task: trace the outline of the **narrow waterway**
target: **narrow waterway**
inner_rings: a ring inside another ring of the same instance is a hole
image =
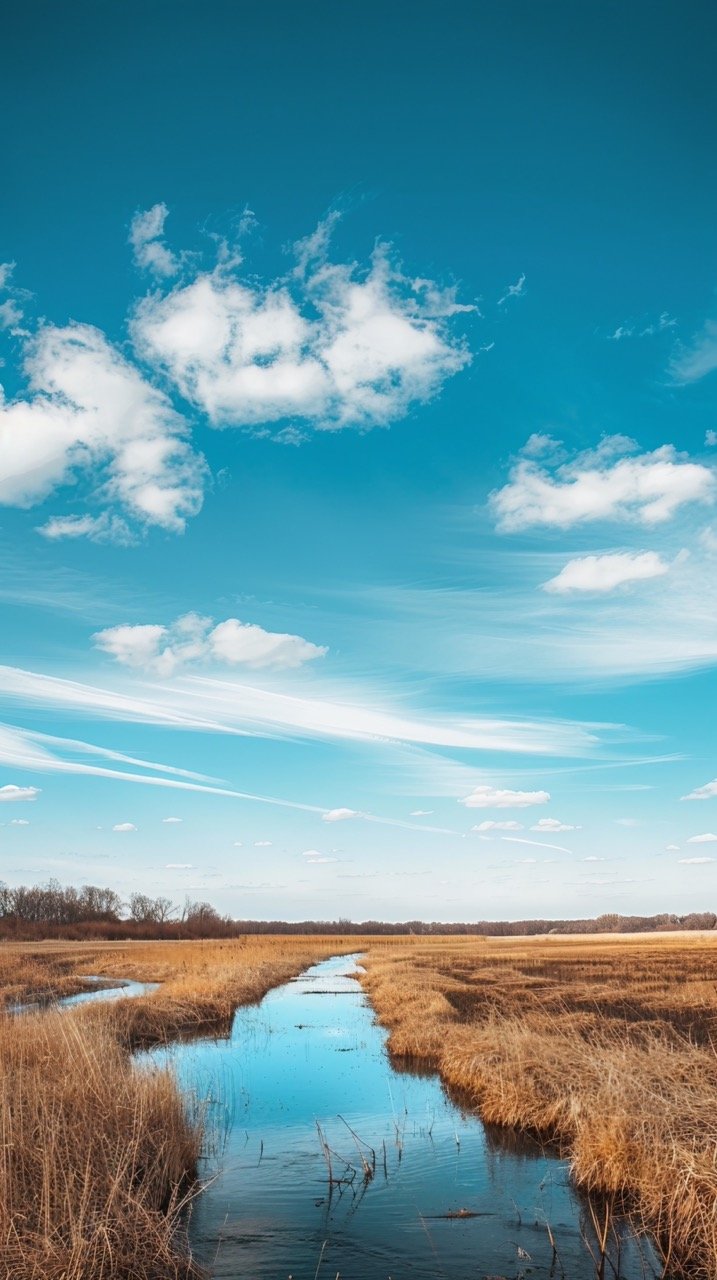
[[[79,979],[87,984],[87,989],[70,996],[54,999],[37,1000],[8,1006],[5,1012],[14,1015],[41,1012],[75,1006],[80,1004],[102,1002],[126,998],[134,998],[149,994],[156,990],[160,984],[155,982],[143,983],[128,979],[110,979],[95,975],[84,975]]]
[[[207,1103],[219,1148],[207,1163],[207,1174],[220,1170],[193,1208],[191,1246],[213,1276],[234,1280],[389,1280],[419,1277],[453,1280],[543,1277],[591,1280],[598,1274],[584,1239],[594,1242],[585,1220],[585,1205],[570,1186],[566,1163],[509,1134],[495,1135],[450,1099],[435,1075],[402,1073],[391,1064],[385,1050],[385,1038],[354,975],[358,957],[339,957],[314,966],[296,980],[269,993],[259,1005],[237,1011],[229,1040],[182,1043],[137,1059],[174,1063],[182,1089]],[[635,1280],[660,1274],[647,1242],[636,1242],[624,1222],[615,1224],[606,1275]]]

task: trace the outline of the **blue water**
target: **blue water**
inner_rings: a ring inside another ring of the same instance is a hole
[[[238,1010],[229,1039],[180,1044],[137,1057],[139,1062],[172,1062],[186,1094],[204,1102],[216,1147],[204,1171],[213,1178],[195,1205],[190,1226],[192,1248],[214,1277],[235,1280],[382,1280],[415,1277],[480,1280],[484,1277],[563,1277],[567,1280],[594,1280],[596,1271],[585,1243],[585,1205],[570,1186],[566,1163],[511,1134],[488,1132],[477,1117],[454,1103],[434,1075],[404,1073],[393,1067],[385,1051],[385,1038],[355,977],[357,957],[339,957],[312,967],[299,979],[271,992],[258,1006]],[[660,1275],[647,1241],[637,1242],[622,1221],[612,1242],[612,1258],[619,1276],[627,1280]],[[316,1121],[332,1153],[333,1186]],[[441,1216],[462,1210],[478,1216],[455,1218]],[[557,1245],[557,1258],[549,1241],[548,1224]],[[372,1177],[363,1177],[365,1160]]]
[[[130,980],[116,979],[116,985],[108,987],[95,985],[110,980],[94,975],[86,975],[81,980],[93,985],[88,990],[56,1000],[38,1001],[9,1006],[6,1011],[10,1014],[32,1013],[82,1004],[136,997],[149,994],[158,988],[159,983],[141,983]]]

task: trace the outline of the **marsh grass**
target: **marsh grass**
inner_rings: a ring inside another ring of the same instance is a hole
[[[188,1213],[199,1188],[197,1169],[205,1137],[203,1114],[182,1099],[171,1071],[133,1064],[130,1051],[184,1036],[227,1033],[236,1007],[253,1002],[312,963],[342,949],[338,938],[280,938],[230,942],[121,944],[36,947],[5,945],[0,951],[0,975],[7,978],[12,1002],[39,994],[67,994],[82,988],[79,973],[162,982],[158,991],[142,997],[13,1017],[0,1013],[0,1280],[197,1280],[202,1273],[189,1253],[186,1230]]]
[[[653,1234],[663,1254],[666,1271],[696,1280],[714,1280],[717,1270],[717,1060],[713,1046],[717,1022],[717,938],[667,935],[656,939],[535,939],[516,946],[515,940],[439,940],[369,955],[364,983],[382,1022],[390,1029],[389,1050],[400,1059],[428,1063],[492,1124],[515,1127],[555,1143],[569,1157],[575,1180],[584,1190],[630,1210],[637,1225]]]

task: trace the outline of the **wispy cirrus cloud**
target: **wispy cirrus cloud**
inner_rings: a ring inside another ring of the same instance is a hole
[[[717,320],[709,319],[693,337],[690,343],[680,345],[674,353],[669,365],[669,373],[675,383],[684,385],[700,380],[717,369]]]
[[[162,684],[132,683],[116,688],[107,688],[5,666],[0,668],[0,679],[6,701],[50,708],[71,708],[90,717],[240,735],[374,742],[378,744],[415,744],[420,746],[534,754],[591,754],[600,742],[593,729],[578,723],[544,720],[527,721],[444,715],[427,716],[368,703],[365,690],[353,687],[343,696],[303,695],[200,675],[183,676]]]

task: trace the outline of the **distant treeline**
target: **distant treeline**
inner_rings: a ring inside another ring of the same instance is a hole
[[[181,906],[162,896],[154,898],[136,891],[125,901],[114,890],[90,885],[64,887],[53,879],[43,885],[10,887],[0,881],[0,938],[54,938],[83,939],[235,937],[251,934],[394,935],[452,935],[515,936],[578,933],[663,932],[681,930],[710,930],[717,927],[717,913],[706,911],[680,916],[670,913],[647,916],[630,916],[611,913],[592,919],[563,920],[547,919],[453,923],[414,920],[397,923],[374,920],[354,922],[345,918],[294,922],[279,920],[236,920],[220,913],[210,903],[186,899]]]

